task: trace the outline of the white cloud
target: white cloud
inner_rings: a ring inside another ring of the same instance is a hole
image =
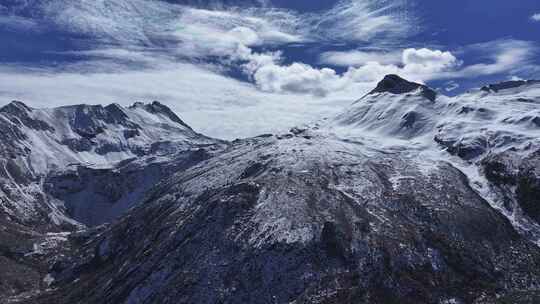
[[[439,72],[446,69],[454,67],[460,64],[459,60],[449,51],[432,50],[425,48],[418,49],[410,48],[409,49],[388,51],[356,51],[334,52],[327,52],[320,55],[320,62],[339,66],[351,67],[349,66],[358,67],[370,63],[374,63],[382,65],[393,65],[403,67],[404,72],[409,72],[417,71],[423,74],[430,72]]]
[[[321,97],[325,97],[331,90],[342,90],[345,84],[344,81],[334,70],[326,68],[321,69],[317,69],[305,64],[295,63],[288,66],[281,66],[274,64],[270,64],[260,67],[254,74],[254,79],[259,88],[265,91],[279,93],[303,93],[312,94]]]
[[[462,64],[450,51],[431,50],[426,48],[418,49],[414,49],[410,48],[403,51],[402,60],[403,66],[402,73],[406,75],[410,75],[425,81],[437,78],[439,73],[452,70]]]
[[[173,29],[169,34],[178,43],[176,52],[188,57],[227,56],[236,59],[239,48],[263,45],[277,45],[285,43],[298,42],[303,40],[302,36],[295,32],[297,21],[297,17],[284,11],[270,10],[259,10],[255,9],[239,11],[213,11],[189,8],[184,8],[178,18],[171,23]]]
[[[271,132],[283,132],[292,126],[335,114],[343,107],[350,103],[350,95],[358,96],[369,88],[364,88],[356,94],[350,92],[324,99],[305,98],[307,96],[291,94],[285,95],[261,91],[252,84],[238,81],[197,65],[165,62],[157,69],[129,70],[81,72],[79,69],[58,71],[54,70],[24,70],[19,67],[0,67],[0,105],[15,99],[23,101],[34,107],[50,107],[71,104],[106,104],[114,102],[126,105],[136,101],[147,101],[158,100],[168,105],[196,130],[208,135],[229,139],[251,136]]]
[[[405,66],[412,65],[418,65],[426,67],[430,66],[436,69],[443,69],[449,67],[455,66],[457,62],[456,57],[451,53],[447,51],[445,52],[438,50],[431,50],[426,48],[418,49],[410,48],[404,50],[402,56],[402,61]]]
[[[538,22],[540,22],[540,13],[535,13],[537,14],[533,14],[531,17],[531,20]]]
[[[344,105],[368,92],[385,74],[398,74],[413,81],[424,82],[436,79],[467,78],[512,71],[529,59],[536,49],[532,43],[512,40],[498,41],[466,48],[463,53],[474,51],[484,54],[483,63],[466,65],[451,52],[433,49],[399,49],[388,45],[414,32],[414,23],[403,11],[405,1],[344,0],[327,13],[305,15],[269,8],[233,9],[199,9],[157,1],[137,0],[75,1],[51,0],[42,3],[45,17],[67,30],[92,36],[95,49],[68,53],[81,56],[82,61],[57,69],[28,70],[23,66],[0,68],[1,96],[7,99],[21,99],[37,106],[50,106],[71,103],[103,103],[158,99],[170,105],[198,130],[213,136],[228,138],[256,135],[335,113]],[[371,49],[346,52],[328,52],[321,55],[320,62],[349,68],[343,74],[329,68],[319,68],[299,62],[284,64],[283,52],[275,51],[259,51],[294,42],[327,42],[333,40],[371,42]],[[222,71],[232,66],[239,68],[252,83],[239,81],[226,76]],[[454,87],[449,81],[447,88]],[[211,56],[213,64],[207,63]]]
[[[416,32],[415,27],[416,21],[409,14],[407,8],[407,1],[371,0],[341,0],[333,9],[321,15],[317,15],[311,20],[315,25],[315,29],[316,33],[330,40],[361,41],[372,41],[379,38],[385,38],[389,40],[400,40],[412,35]]]
[[[508,76],[508,80],[513,81],[521,81],[526,80],[518,76],[513,75],[509,77]]]
[[[485,63],[478,63],[465,66],[461,69],[443,74],[439,78],[473,78],[487,75],[491,75],[503,73],[513,73],[517,71],[524,70],[537,67],[529,61],[538,53],[538,48],[536,44],[531,42],[518,40],[497,40],[493,41],[472,45],[465,49],[466,52],[479,52],[483,55]]]
[[[401,51],[400,62],[396,59],[398,52],[382,53],[379,59],[377,53],[367,53],[358,51],[326,53],[322,55],[321,62],[338,63],[342,66],[353,66],[344,74],[340,77],[346,79],[346,83],[371,82],[380,79],[387,74],[398,74],[412,81],[425,82],[433,80],[471,78],[477,78],[483,76],[510,73],[526,72],[530,70],[538,70],[538,66],[530,62],[538,52],[538,46],[531,42],[515,40],[498,40],[474,45],[465,48],[459,52],[475,58],[483,63],[466,64],[460,60],[451,52],[447,51],[433,50],[425,48],[419,49],[406,49]],[[452,84],[450,88],[455,89]]]
[[[52,0],[29,7],[34,10],[40,9],[45,19],[53,22],[65,30],[93,36],[105,42],[112,43],[135,43],[148,45],[152,43],[152,36],[167,29],[167,23],[177,15],[181,9],[177,6],[173,6],[160,1],[130,0],[117,0],[99,1],[77,0],[72,1]]]
[[[363,51],[355,50],[353,51],[334,51],[326,52],[320,55],[320,63],[333,65],[336,66],[348,67],[353,66],[360,66],[370,62],[377,62],[383,64],[397,64],[401,63],[402,57],[402,51],[394,51],[388,52],[379,50],[373,51]]]
[[[406,49],[402,51],[401,64],[384,64],[374,61],[369,61],[365,64],[358,67],[352,67],[344,74],[338,75],[335,70],[327,68],[317,69],[308,65],[296,63],[288,66],[281,66],[271,62],[261,67],[254,72],[254,78],[257,85],[264,91],[280,93],[288,92],[293,93],[305,93],[317,96],[325,96],[333,92],[342,90],[360,84],[373,83],[378,81],[387,74],[400,74],[417,81],[426,81],[436,78],[438,73],[449,71],[461,64],[456,57],[449,52],[444,51],[424,49]]]
[[[355,68],[350,68],[344,75],[351,82],[367,82],[379,80],[387,74],[398,74],[412,81],[425,82],[430,80],[437,79],[439,74],[452,70],[460,64],[456,57],[451,53],[437,50],[424,49],[414,49],[410,48],[402,51],[401,64],[384,64],[377,62],[369,62],[362,66]]]

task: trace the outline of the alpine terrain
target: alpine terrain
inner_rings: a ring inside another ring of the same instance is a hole
[[[197,133],[162,103],[97,106],[81,105],[37,110],[17,101],[0,108],[0,303],[195,303],[202,304],[325,303],[540,303],[540,81],[512,81],[488,86],[449,98],[426,86],[389,74],[371,91],[336,116],[293,128],[286,132],[230,141],[217,140]]]

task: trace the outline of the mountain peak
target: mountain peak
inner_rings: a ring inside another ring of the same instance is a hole
[[[378,86],[367,95],[378,93],[384,93],[386,92],[394,94],[402,94],[412,92],[421,89],[422,95],[432,101],[435,101],[437,93],[430,88],[424,85],[406,80],[395,74],[391,74],[386,76],[376,85]]]
[[[503,90],[515,88],[523,86],[531,85],[536,84],[540,84],[540,80],[515,80],[511,81],[507,81],[494,84],[490,84],[485,86],[481,88],[482,91],[489,92],[493,92],[497,93],[498,91]]]
[[[169,118],[172,121],[182,125],[183,126],[189,129],[191,129],[192,128],[188,125],[177,116],[170,108],[163,104],[157,101],[154,101],[151,103],[136,102],[131,106],[128,108],[141,108],[150,113],[155,114],[162,114]]]
[[[20,110],[31,111],[32,109],[24,103],[22,101],[14,100],[0,108],[0,110],[5,111],[11,109],[16,109]]]

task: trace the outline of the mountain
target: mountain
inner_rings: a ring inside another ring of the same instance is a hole
[[[37,199],[44,188],[50,187],[51,177],[67,176],[71,179],[83,171],[103,172],[120,164],[124,166],[131,159],[172,154],[190,149],[197,145],[206,145],[217,142],[195,132],[175,115],[170,109],[158,102],[149,104],[137,103],[127,108],[114,104],[104,107],[100,105],[94,106],[80,105],[46,109],[33,109],[17,101],[0,108],[1,151],[3,156],[0,160],[3,169],[0,176],[3,180],[2,186],[3,195],[6,199],[2,204],[4,211],[11,217],[23,222],[27,220],[38,221],[38,213],[47,212],[49,217],[42,222],[60,225],[64,223],[75,224],[68,218],[64,217],[59,205],[47,198]],[[68,191],[72,191],[75,185],[71,184]],[[108,188],[101,187],[102,192]],[[48,209],[43,209],[45,203]]]
[[[66,241],[66,233],[101,224],[114,219],[142,200],[147,190],[165,176],[192,164],[206,157],[198,147],[208,147],[221,142],[196,133],[168,108],[156,101],[150,104],[137,103],[127,108],[114,104],[103,106],[80,105],[46,109],[37,109],[29,107],[22,102],[14,101],[0,109],[0,226],[0,268],[7,270],[1,279],[0,294],[5,295],[15,294],[27,289],[38,289],[47,270],[44,258]]]
[[[422,159],[447,160],[467,175],[475,189],[497,209],[501,210],[523,233],[530,234],[538,243],[539,233],[539,211],[540,201],[533,199],[534,193],[538,189],[536,169],[540,144],[540,81],[509,82],[491,85],[451,98],[437,94],[432,90],[422,85],[411,83],[394,75],[389,75],[379,84],[378,88],[354,104],[343,114],[334,119],[333,129],[349,138],[358,136],[373,139],[387,145],[403,146]]]
[[[446,97],[425,86],[389,74],[375,89],[335,117],[292,129],[286,133],[222,142],[197,135],[180,121],[158,113],[180,130],[175,136],[191,135],[186,145],[169,145],[178,151],[159,158],[145,149],[121,150],[136,155],[101,171],[101,167],[78,166],[79,170],[48,174],[44,193],[60,201],[79,202],[82,197],[93,197],[87,208],[64,214],[69,218],[77,217],[87,222],[75,231],[47,235],[48,245],[20,254],[34,258],[34,275],[25,275],[25,269],[10,272],[28,285],[18,295],[4,291],[12,302],[29,303],[515,303],[519,300],[534,304],[539,295],[540,261],[538,210],[538,126],[534,125],[540,101],[540,85],[534,82],[488,91],[480,89],[455,97]],[[119,192],[116,206],[127,204],[133,208],[104,216],[99,194],[109,186]],[[127,176],[145,186],[133,204]],[[32,129],[51,133],[50,128],[34,120]],[[108,125],[105,129],[116,134],[125,129]],[[146,107],[135,108],[155,116]],[[40,274],[43,282],[32,285]]]

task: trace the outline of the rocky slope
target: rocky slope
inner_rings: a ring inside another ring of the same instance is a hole
[[[500,85],[451,98],[440,95],[430,88],[389,75],[370,93],[353,104],[339,116],[292,129],[287,134],[267,135],[225,143],[195,136],[187,149],[172,145],[176,152],[160,157],[145,154],[116,164],[108,169],[85,167],[47,175],[43,192],[59,201],[76,201],[91,196],[93,204],[65,215],[87,220],[86,225],[95,227],[64,235],[50,235],[61,239],[58,245],[49,247],[54,258],[34,262],[42,268],[27,275],[28,292],[9,297],[10,302],[39,303],[510,303],[536,303],[540,287],[540,258],[538,218],[538,128],[534,123],[540,100],[540,85],[534,82]],[[102,191],[112,194],[116,206],[135,206],[117,220],[116,210],[102,207],[110,205]],[[40,276],[46,278],[46,283],[34,284]],[[131,184],[146,185],[140,189]]]

